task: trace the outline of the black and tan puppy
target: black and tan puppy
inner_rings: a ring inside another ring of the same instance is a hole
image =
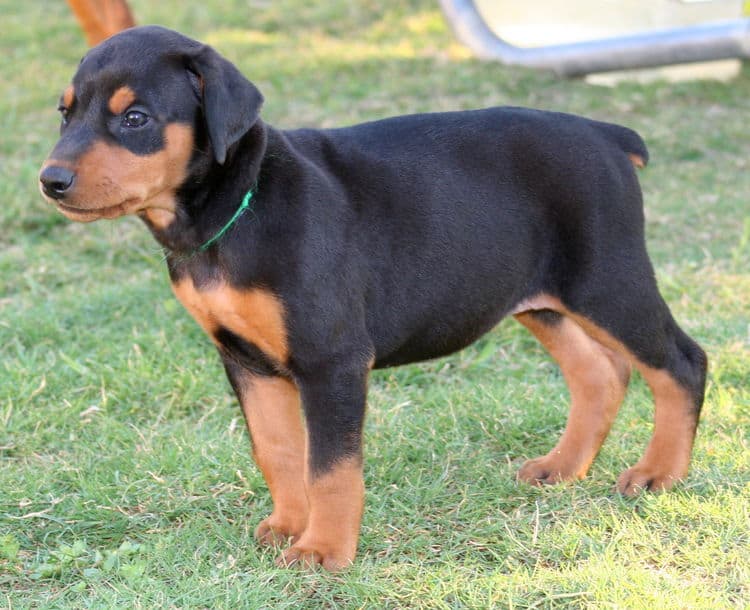
[[[445,355],[465,346],[511,314],[540,340],[561,366],[573,400],[568,424],[558,444],[546,455],[524,463],[518,478],[536,484],[583,478],[608,433],[634,365],[645,378],[655,397],[655,431],[642,459],[618,478],[621,493],[666,489],[686,475],[704,392],[706,356],[677,325],[658,291],[645,246],[642,201],[634,167],[645,165],[648,155],[640,136],[625,128],[564,114],[509,108],[398,117],[341,129],[280,131],[259,119],[262,95],[235,67],[208,47],[162,27],[139,27],[116,35],[88,53],[61,99],[62,135],[39,175],[45,197],[69,218],[82,222],[137,213],[166,251],[174,293],[215,342],[246,417],[257,462],[271,491],[275,509],[255,530],[260,543],[292,542],[279,562],[314,564],[337,570],[354,560],[363,507],[362,432],[369,370]]]

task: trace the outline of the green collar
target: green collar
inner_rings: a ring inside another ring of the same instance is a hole
[[[250,206],[250,200],[252,199],[254,192],[251,188],[244,197],[241,204],[234,214],[224,226],[212,237],[199,247],[199,251],[205,251],[222,237],[233,225]]]

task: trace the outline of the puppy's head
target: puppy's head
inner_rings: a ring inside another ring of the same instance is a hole
[[[61,96],[59,109],[62,115],[61,137],[41,169],[39,176],[40,189],[45,198],[69,218],[84,222],[138,212],[153,217],[174,215],[177,190],[185,183],[194,167],[226,162],[228,150],[255,124],[263,99],[259,91],[230,63],[209,47],[172,31],[156,26],[145,26],[124,31],[103,42],[84,57],[72,81]]]

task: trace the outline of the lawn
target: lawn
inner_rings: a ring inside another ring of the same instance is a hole
[[[516,484],[515,471],[524,460],[549,451],[565,423],[568,397],[559,371],[535,340],[513,320],[505,321],[478,343],[449,358],[373,374],[366,431],[367,504],[356,565],[341,575],[274,568],[275,551],[259,549],[252,540],[253,527],[270,511],[269,494],[251,459],[243,419],[210,343],[171,295],[161,252],[136,218],[82,225],[70,223],[43,202],[36,188],[37,169],[57,137],[56,102],[85,50],[83,38],[63,1],[1,2],[0,77],[0,507],[0,607],[13,608],[737,608],[750,606],[750,138],[750,66],[731,84],[704,82],[601,87],[474,60],[452,37],[435,2],[262,0],[131,2],[140,22],[161,23],[213,44],[257,84],[266,96],[264,119],[279,127],[340,125],[400,113],[512,104],[572,112],[629,125],[645,136],[653,161],[642,174],[649,246],[663,293],[681,324],[709,352],[709,389],[690,476],[672,492],[627,500],[613,493],[618,472],[637,461],[652,430],[652,403],[641,379],[635,378],[614,428],[586,481],[541,489]]]

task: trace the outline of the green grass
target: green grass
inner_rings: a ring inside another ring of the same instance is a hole
[[[52,211],[36,193],[36,173],[57,135],[56,101],[86,48],[63,1],[0,2],[3,17],[0,118],[0,607],[14,608],[649,608],[736,608],[750,606],[750,476],[750,70],[731,83],[623,84],[609,90],[474,60],[451,38],[435,2],[358,2],[132,1],[140,22],[160,22],[214,44],[260,86],[266,96],[265,119],[278,126],[330,126],[406,112],[514,104],[574,112],[629,125],[646,136],[653,162],[641,175],[646,197],[649,245],[663,292],[684,328],[705,346],[712,361],[708,394],[690,477],[673,492],[624,501],[612,492],[616,475],[637,460],[651,433],[652,404],[641,379],[634,380],[621,414],[588,479],[577,484],[535,490],[513,481],[522,460],[548,451],[565,423],[567,396],[560,374],[535,341],[511,320],[452,358],[375,373],[372,379],[366,435],[367,503],[357,564],[342,576],[275,569],[273,552],[255,546],[252,529],[271,507],[267,490],[251,459],[242,417],[207,339],[172,297],[159,250],[134,218],[76,226]]]

